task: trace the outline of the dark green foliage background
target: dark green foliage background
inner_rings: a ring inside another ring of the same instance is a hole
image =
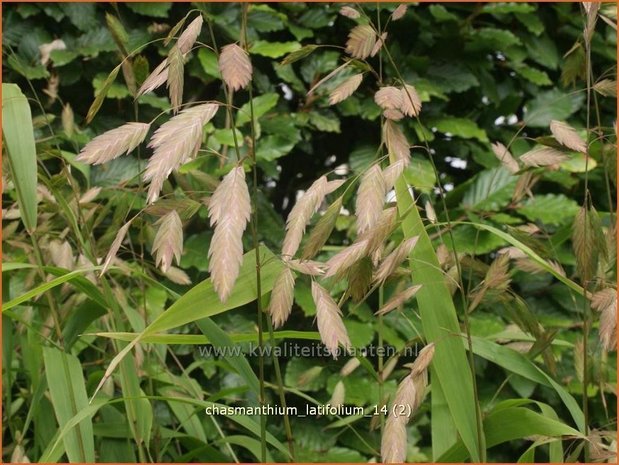
[[[438,198],[437,182],[422,139],[427,138],[445,196],[450,219],[480,221],[507,230],[548,259],[558,260],[572,278],[576,273],[570,238],[573,219],[584,199],[584,170],[542,170],[532,199],[512,203],[515,179],[501,169],[489,145],[496,140],[507,145],[520,130],[510,149],[516,157],[533,147],[536,138],[550,135],[548,125],[552,119],[567,121],[576,128],[587,127],[582,7],[577,3],[422,4],[411,6],[403,19],[390,25],[387,45],[405,81],[414,84],[424,103],[420,118],[426,129],[411,119],[403,123],[410,142],[415,145],[407,178],[421,198],[433,202],[440,221],[448,219]],[[141,3],[59,4],[3,4],[3,82],[16,82],[31,100],[42,165],[59,191],[65,190],[62,167],[93,137],[130,120],[150,121],[170,106],[164,88],[139,99],[137,106],[120,73],[96,117],[88,126],[84,121],[97,89],[122,58],[106,24],[106,13],[118,17],[127,32],[129,52],[150,42],[132,62],[138,85],[168,52],[160,40],[193,7],[210,19],[219,46],[239,40],[241,8],[238,4]],[[352,98],[332,107],[327,104],[331,82],[307,97],[308,89],[342,62],[342,47],[355,22],[338,14],[341,4],[252,4],[248,21],[259,128],[257,155],[260,172],[259,239],[274,251],[280,250],[284,223],[298,190],[305,189],[318,177],[345,163],[355,175],[375,158],[380,139],[380,111],[372,97],[378,86],[368,74]],[[98,199],[107,213],[90,231],[102,257],[124,218],[146,205],[138,174],[149,151],[144,149],[101,167],[73,169],[72,174],[82,187],[105,187]],[[211,235],[200,193],[207,194],[223,171],[216,157],[201,156],[172,178],[163,191],[174,192],[192,219],[185,227],[185,251],[180,265],[196,283],[207,277],[207,249]],[[576,342],[583,304],[549,275],[514,271],[512,288],[526,303],[526,316],[563,341]],[[364,421],[355,424],[355,429],[322,430],[333,420],[292,418],[298,461],[367,461],[380,444],[379,434]],[[494,395],[507,376],[504,370],[478,357],[476,365],[482,409],[504,398],[529,397],[551,404],[563,420],[569,419],[554,392],[512,374],[496,399]],[[593,358],[590,392],[590,426],[599,430],[615,429],[615,355],[603,360],[596,330],[588,347]],[[226,461],[225,448],[212,449],[187,436],[173,441],[175,447],[158,437],[158,428],[177,429],[176,419],[165,402],[153,401],[155,431],[150,449],[154,461]],[[286,384],[322,401],[329,399],[344,360],[290,358],[281,360]],[[606,227],[612,222],[616,190],[615,149],[599,139],[590,148],[597,167],[588,174],[588,189]],[[479,284],[496,250],[508,244],[490,234],[459,225],[454,231],[457,251],[471,256],[463,262],[465,283],[471,289]],[[214,54],[202,48],[191,53],[186,65],[184,101],[224,100]],[[242,382],[220,361],[202,359],[193,347],[169,346],[184,366],[196,363],[191,375],[209,395],[230,388],[230,398],[247,394],[233,390]],[[592,43],[593,79],[616,79],[616,31],[599,19]],[[471,314],[472,333],[481,337],[498,333],[513,322],[514,308],[490,298]],[[345,317],[355,346],[376,343],[375,296]],[[112,354],[102,339],[78,346],[90,395]],[[123,260],[139,260],[138,248],[143,247],[146,272],[162,281],[149,254],[156,216],[140,219],[131,233],[135,251],[121,251]],[[409,460],[431,460],[428,406],[424,406],[410,428]],[[580,400],[582,386],[574,376],[574,358],[570,348],[555,347],[556,368],[545,367]],[[297,302],[286,329],[315,330],[308,280],[299,280]],[[616,99],[593,92],[591,125],[608,136],[616,119]],[[348,402],[365,406],[376,402],[376,385],[359,370],[346,379]],[[135,450],[129,440],[113,439],[100,434],[99,460],[136,461]],[[158,396],[156,378],[166,371],[178,376],[178,368],[169,356],[165,367],[152,354],[145,359],[143,391]],[[214,319],[222,328],[232,332],[253,331],[255,316],[248,306]],[[398,347],[417,336],[395,313],[386,318],[385,342]],[[222,110],[206,131],[206,145],[218,151],[231,142],[230,132],[222,131],[225,116]],[[25,421],[25,407],[11,415],[3,411],[3,443],[12,444]],[[488,452],[492,461],[516,461],[530,443],[516,441]],[[329,244],[332,248],[348,243],[354,235],[352,217],[341,216]],[[26,431],[29,459],[36,460],[49,440],[50,425],[38,435]],[[154,287],[146,289],[146,308],[154,316],[168,306],[165,293]],[[19,368],[11,397],[32,401],[29,376]],[[290,51],[307,44],[325,45],[307,57],[288,66],[279,63]],[[61,38],[68,48],[52,52],[48,66],[40,64],[39,46]],[[386,20],[397,4],[362,4],[366,14]],[[124,294],[130,306],[141,300],[137,280],[126,280]],[[68,134],[61,117],[63,103],[71,105],[75,120],[74,134]],[[538,224],[543,240],[533,238],[515,228],[526,223]],[[24,260],[24,251],[5,245],[4,254],[11,261]],[[299,375],[314,367],[321,367],[309,384],[299,383]],[[284,442],[282,422],[269,420],[269,430]],[[115,412],[107,413],[103,423],[122,422],[121,403]],[[386,59],[382,63],[387,84],[398,75]],[[64,219],[50,216],[49,231],[62,230]],[[45,94],[52,80],[58,79],[57,99]],[[212,423],[203,421],[210,441],[218,437]],[[404,371],[396,371],[387,385],[392,390]],[[234,95],[236,106],[248,102],[244,91]],[[198,40],[211,45],[206,23]],[[237,450],[242,461],[255,459],[246,449]],[[188,288],[165,281],[168,286],[183,294]],[[223,423],[226,434],[235,434],[235,425]],[[267,365],[267,380],[274,382],[273,366]],[[14,200],[3,194],[3,208]],[[248,137],[247,122],[238,128]],[[291,396],[291,403],[303,404],[298,397]],[[352,195],[346,208],[355,209]],[[369,58],[373,66],[378,67],[378,58]],[[92,363],[103,356],[105,364]]]

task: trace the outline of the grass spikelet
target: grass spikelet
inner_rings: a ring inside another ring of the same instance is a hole
[[[138,96],[151,92],[167,82],[168,76],[168,60],[165,58],[145,80],[142,85],[138,91]]]
[[[131,122],[106,132],[92,139],[81,151],[77,158],[77,161],[96,165],[108,162],[124,154],[127,154],[136,148],[145,138],[151,125],[145,123]]]
[[[375,46],[376,40],[376,34],[370,25],[358,25],[352,29],[348,36],[348,40],[346,44],[346,52],[355,58],[364,59],[368,57]]]
[[[356,19],[360,17],[360,13],[355,9],[351,7],[347,6],[343,6],[339,11],[340,15],[353,19]]]
[[[182,54],[187,54],[191,49],[191,48],[196,41],[201,31],[203,23],[203,19],[201,14],[195,18],[183,32],[179,37],[176,45]]]
[[[575,217],[572,230],[572,244],[576,259],[576,267],[580,277],[586,282],[592,279],[597,269],[600,257],[607,257],[607,245],[601,225],[601,221],[595,208],[591,207],[582,206]]]
[[[422,107],[422,103],[420,98],[415,88],[411,85],[406,84],[404,87],[400,88],[400,90],[402,97],[402,103],[400,109],[404,115],[412,117],[419,115]]]
[[[374,98],[375,103],[379,106],[384,110],[394,109],[396,110],[400,110],[402,106],[403,102],[403,97],[402,92],[398,88],[391,86],[382,87],[375,93]]]
[[[381,218],[384,203],[384,199],[387,192],[382,172],[378,164],[374,164],[365,172],[361,179],[357,194],[355,208],[355,212],[357,219],[357,230],[360,235],[374,226]]]
[[[322,176],[312,184],[302,197],[298,200],[288,216],[286,226],[286,234],[283,242],[282,253],[284,257],[293,257],[297,251],[301,242],[306,227],[314,213],[318,210],[324,198],[331,190],[335,190],[340,185],[338,181],[328,182],[326,177]]]
[[[285,267],[278,276],[275,281],[268,310],[272,320],[273,328],[276,329],[282,326],[288,318],[291,312],[294,299],[294,293],[295,277],[290,268]]]
[[[242,235],[250,218],[251,208],[249,192],[245,179],[245,175],[242,165],[232,169],[223,179],[210,199],[208,208],[211,225],[215,227],[215,231],[211,241],[208,253],[209,259],[209,270],[214,288],[222,302],[226,301],[230,294],[238,276],[243,257],[243,250]]]
[[[383,170],[383,177],[385,184],[386,190],[392,189],[395,184],[397,180],[402,174],[407,165],[404,160],[399,160],[391,164]]]
[[[367,231],[358,237],[357,241],[361,241],[368,240],[368,245],[367,254],[371,255],[380,248],[385,240],[392,232],[396,226],[397,212],[397,207],[391,207],[383,210],[381,219],[375,228]]]
[[[347,291],[354,302],[358,302],[362,301],[369,289],[372,283],[373,267],[372,260],[368,257],[364,257],[352,265],[349,269],[347,275],[348,286]]]
[[[548,147],[538,147],[527,152],[519,158],[525,165],[535,167],[547,166],[552,165],[556,165],[568,160],[568,157],[563,153],[555,149]]]
[[[51,240],[53,241],[49,242],[48,248],[52,262],[55,266],[69,270],[73,270],[75,262],[71,246],[67,241]]]
[[[218,63],[222,78],[226,85],[232,90],[238,90],[246,87],[252,78],[252,65],[248,55],[238,44],[230,44],[223,47],[220,54]]]
[[[312,282],[312,294],[314,302],[316,306],[316,314],[318,329],[323,343],[336,359],[339,345],[348,350],[351,344],[341,316],[341,311],[335,302],[324,288],[315,282]]]
[[[114,260],[130,226],[131,221],[129,221],[119,229],[115,238],[111,245],[107,255],[104,261],[102,271],[101,269],[100,276],[101,276],[108,270],[113,260]]]
[[[435,349],[435,343],[429,343],[418,353],[417,357],[411,366],[411,374],[414,376],[422,374],[428,367],[431,362],[434,355]]]
[[[579,135],[574,128],[563,122],[553,120],[550,124],[550,129],[553,136],[560,144],[575,151],[583,153],[587,153],[587,146],[585,141]]]
[[[327,270],[324,277],[330,277],[341,273],[351,267],[355,263],[367,255],[368,246],[369,242],[366,240],[361,240],[363,241],[356,242],[345,248],[329,259],[326,263]]]
[[[184,68],[183,55],[179,48],[176,46],[170,50],[168,58],[169,68],[168,66],[167,85],[171,104],[174,114],[177,113],[182,103],[183,90],[184,84]]]
[[[202,128],[215,114],[218,108],[218,104],[204,104],[185,109],[165,123],[155,132],[148,145],[154,152],[148,162],[144,175],[144,180],[151,182],[148,193],[148,203],[154,202],[158,197],[164,182],[171,172],[195,155],[199,149],[202,141]]]
[[[160,267],[165,274],[170,268],[172,264],[173,257],[179,265],[183,249],[183,237],[182,222],[180,217],[176,211],[172,210],[158,221],[159,227],[153,243],[152,252],[155,256],[156,260],[156,266]]]
[[[322,217],[318,221],[312,230],[304,246],[301,256],[304,259],[308,259],[313,257],[320,251],[327,241],[333,230],[342,207],[343,201],[343,197],[340,197],[329,206]]]
[[[294,259],[286,261],[287,265],[294,270],[303,274],[311,276],[319,276],[324,274],[325,268],[325,264],[320,262],[309,260],[299,260]]]
[[[351,96],[359,86],[361,83],[363,78],[363,74],[359,73],[349,78],[337,87],[330,93],[329,100],[329,104],[333,105],[342,101]]]
[[[339,380],[336,384],[333,391],[332,395],[330,399],[327,403],[333,406],[340,406],[344,404],[345,400],[345,387],[343,381]]]
[[[384,136],[389,154],[391,154],[397,161],[401,160],[406,164],[410,163],[410,146],[401,128],[395,123],[391,121],[386,121],[384,127]]]
[[[517,162],[507,148],[501,142],[496,142],[491,144],[492,149],[494,154],[501,163],[510,173],[514,174],[519,171],[519,166]]]
[[[168,279],[176,284],[183,285],[191,285],[192,282],[189,276],[182,269],[172,266],[171,265],[167,271],[163,273]]]
[[[422,285],[417,285],[409,288],[397,294],[393,297],[380,308],[376,313],[376,315],[383,315],[388,313],[394,310],[399,307],[414,296],[418,291]]]
[[[376,42],[374,46],[371,51],[370,56],[373,57],[378,53],[384,44],[388,35],[388,33],[387,32],[383,32]]]
[[[606,351],[616,350],[616,319],[617,297],[617,290],[612,288],[607,288],[593,294],[591,298],[591,307],[600,313],[599,336],[603,347]]]
[[[391,16],[392,20],[392,21],[396,21],[402,18],[405,14],[408,8],[408,4],[400,4],[393,12]]]
[[[360,362],[358,358],[354,357],[350,359],[349,359],[340,370],[340,376],[345,377],[349,375],[360,366]]]
[[[386,280],[409,255],[416,245],[418,240],[418,236],[413,237],[405,240],[392,252],[382,261],[375,275],[374,282],[383,284]]]
[[[383,463],[403,463],[406,458],[407,441],[406,424],[406,418],[402,416],[390,416],[387,419],[383,433],[381,443],[381,457]]]

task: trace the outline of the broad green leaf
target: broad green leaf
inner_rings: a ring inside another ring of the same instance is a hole
[[[267,113],[277,105],[279,99],[279,95],[275,93],[267,93],[254,98],[252,102],[253,104],[253,113],[256,120]],[[236,124],[240,126],[251,121],[251,111],[249,103],[246,103],[238,110]]]
[[[580,93],[564,93],[558,89],[554,89],[540,93],[533,99],[526,103],[526,110],[524,119],[524,123],[529,126],[536,127],[548,127],[552,120],[564,121],[582,106],[584,99],[584,95]]]
[[[302,48],[292,52],[283,59],[281,63],[283,65],[287,65],[293,63],[306,57],[313,53],[318,47],[317,45],[306,45],[302,47]]]
[[[488,138],[485,131],[477,126],[477,125],[473,120],[469,119],[453,117],[448,116],[433,120],[428,123],[428,126],[435,127],[438,131],[443,133],[448,136],[454,136],[469,139],[473,138],[483,142],[488,142]]]
[[[575,200],[569,198],[562,194],[549,194],[543,195],[539,194],[534,197],[527,199],[522,206],[518,208],[518,211],[532,221],[538,221],[548,225],[552,225],[559,226],[571,222],[578,211],[579,207]]]
[[[265,56],[271,58],[278,58],[292,52],[299,50],[302,46],[297,42],[269,42],[260,40],[253,43],[250,49],[250,53]]]
[[[43,347],[43,354],[46,377],[56,418],[61,429],[65,428],[72,418],[89,406],[80,361],[75,356],[63,352],[53,347]],[[74,429],[65,435],[63,439],[66,453],[70,462],[95,462],[95,453],[91,418],[87,416],[76,424]]]
[[[30,107],[26,98],[16,84],[2,84],[2,114],[3,128],[2,132],[12,177],[16,189],[18,203],[24,225],[30,233],[34,232],[37,222],[37,199],[36,195],[37,179],[37,169],[36,152]]]
[[[149,2],[132,2],[125,5],[134,12],[145,16],[161,18],[167,18],[169,11],[173,4],[169,2],[159,2],[155,3]]]
[[[432,441],[433,455],[436,459],[452,446],[454,436],[443,434],[456,429],[466,446],[473,461],[480,461],[485,447],[483,443],[483,432],[477,429],[475,399],[472,384],[472,374],[469,366],[463,341],[451,335],[459,332],[458,317],[435,252],[415,204],[404,180],[400,178],[396,184],[397,203],[400,214],[407,213],[402,222],[402,229],[406,238],[420,236],[417,244],[410,256],[413,284],[422,286],[416,295],[422,322],[424,335],[428,342],[436,342],[436,348],[431,368],[433,391],[437,385],[443,396],[432,395]],[[448,413],[444,407],[444,401],[448,407]]]
[[[218,65],[217,55],[210,49],[204,48],[200,48],[198,52],[198,59],[203,69],[206,74],[215,78],[220,79],[221,77]]]
[[[462,203],[464,207],[475,210],[490,211],[502,210],[511,200],[517,180],[508,170],[502,167],[498,167],[493,169],[483,171],[476,176],[475,180],[463,197]]]

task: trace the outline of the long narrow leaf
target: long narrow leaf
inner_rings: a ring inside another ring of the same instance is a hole
[[[401,215],[406,214],[402,222],[402,229],[406,238],[419,236],[418,242],[411,254],[411,267],[413,283],[421,286],[417,296],[424,334],[428,342],[437,342],[431,370],[433,391],[432,396],[432,423],[433,455],[435,459],[445,452],[455,438],[452,432],[455,427],[467,448],[473,461],[480,462],[483,449],[483,432],[477,430],[475,399],[472,383],[472,376],[462,339],[454,336],[461,332],[455,308],[430,240],[404,179],[400,178],[396,184],[397,207]],[[443,407],[447,404],[449,412]]]
[[[7,157],[17,194],[18,202],[22,220],[27,230],[31,233],[35,230],[37,219],[37,199],[36,195],[37,175],[36,150],[30,109],[27,99],[16,84],[2,84],[2,109],[3,137],[6,145]]]
[[[51,347],[44,347],[43,354],[46,376],[56,417],[61,428],[65,428],[72,418],[82,410],[88,408],[88,401],[80,361],[74,356]],[[72,430],[63,437],[66,454],[71,462],[94,462],[95,457],[92,424],[90,417],[85,417],[82,421],[78,422]]]

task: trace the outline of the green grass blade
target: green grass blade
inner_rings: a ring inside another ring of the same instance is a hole
[[[48,385],[55,414],[61,428],[65,428],[78,413],[88,407],[88,401],[80,361],[74,356],[50,347],[44,347],[43,352],[44,364]],[[75,427],[65,435],[63,439],[66,453],[70,462],[94,462],[95,456],[92,423],[90,417],[85,417],[84,419],[76,423]]]
[[[260,393],[259,381],[246,358],[243,354],[235,354],[231,353],[225,357],[225,361],[230,364],[245,381],[250,389],[257,395]],[[234,343],[226,333],[209,318],[197,321],[196,323],[199,328],[209,340],[211,344],[219,348],[228,348],[234,351]]]
[[[422,285],[416,296],[420,311],[424,334],[428,342],[436,342],[436,349],[431,368],[433,391],[432,395],[433,455],[435,459],[443,453],[456,436],[449,434],[455,428],[461,437],[475,463],[480,461],[480,451],[483,451],[483,432],[477,432],[477,417],[471,371],[468,362],[464,343],[462,339],[456,335],[461,332],[455,308],[429,237],[404,180],[400,179],[396,184],[396,192],[398,208],[401,215],[406,214],[402,222],[402,228],[406,239],[419,235],[419,240],[410,257],[413,283]],[[434,392],[437,385],[443,395],[438,395]],[[445,414],[444,402],[448,407],[450,416]]]
[[[494,227],[483,223],[463,222],[452,222],[452,225],[462,224],[463,225],[470,225],[487,231],[506,241],[523,252],[530,258],[542,267],[546,271],[551,274],[560,281],[565,284],[571,289],[579,294],[579,295],[584,296],[584,291],[582,287],[557,271],[545,260],[529,247],[509,234]]]
[[[152,343],[170,345],[200,345],[212,343],[211,339],[207,335],[191,334],[150,334],[141,338],[141,343]],[[320,334],[315,331],[306,331],[284,330],[282,331],[274,331],[273,336],[275,340],[291,339],[310,340],[320,340]],[[106,337],[112,339],[130,342],[140,335],[139,333],[123,332],[100,332],[91,334],[100,337]],[[257,342],[258,338],[258,333],[241,333],[237,334],[226,334],[233,343],[253,342]]]
[[[71,272],[63,275],[48,282],[42,284],[18,297],[2,304],[2,311],[8,310],[24,302],[28,301],[41,294],[64,283],[77,278],[86,273],[101,269],[101,266],[94,266]]]
[[[551,387],[555,390],[569,411],[577,427],[581,432],[585,432],[585,424],[584,415],[578,403],[569,392],[522,354],[509,348],[479,337],[473,337],[473,352],[477,355],[502,367],[508,371],[512,372],[538,383]]]
[[[36,196],[37,176],[36,150],[30,108],[27,99],[16,84],[2,84],[2,112],[3,136],[7,153],[7,157],[17,194],[17,198],[22,220],[27,230],[31,233],[35,231],[37,220],[37,200]]]
[[[484,428],[486,436],[486,443],[489,448],[503,443],[536,435],[554,437],[558,438],[564,436],[583,438],[584,436],[576,430],[558,421],[522,407],[497,408],[484,419]],[[437,462],[463,462],[468,458],[467,450],[460,439],[450,450],[439,458]]]
[[[257,294],[255,272],[255,252],[252,250],[244,255],[240,272],[235,286],[230,296],[226,302],[222,303],[214,290],[210,278],[195,286],[180,298],[145,329],[144,334],[151,334],[164,331],[204,318],[213,316],[249,303],[256,299]],[[262,291],[263,295],[268,293],[272,289],[274,281],[282,267],[281,263],[268,248],[261,246],[260,251],[261,263]]]

